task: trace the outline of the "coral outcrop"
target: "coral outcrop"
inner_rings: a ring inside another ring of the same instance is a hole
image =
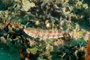
[[[83,1],[77,0],[1,0],[0,3],[0,40],[1,46],[7,47],[10,49],[7,49],[11,54],[16,52],[17,51],[21,53],[20,57],[22,60],[22,58],[26,60],[56,60],[54,59],[60,60],[62,59],[67,60],[71,60],[74,58],[79,60],[81,59],[83,60],[85,57],[85,49],[86,51],[85,45],[89,37],[90,33],[90,9],[88,5],[88,4]],[[24,56],[28,53],[28,57]],[[15,48],[16,51],[14,51]],[[5,6],[4,8],[2,7]]]

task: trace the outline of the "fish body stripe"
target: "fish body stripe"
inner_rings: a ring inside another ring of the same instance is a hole
[[[61,31],[57,31],[49,30],[41,30],[43,29],[39,30],[27,28],[23,30],[25,31],[24,32],[28,35],[35,38],[39,37],[48,38],[62,38],[63,37],[63,33],[62,35]]]

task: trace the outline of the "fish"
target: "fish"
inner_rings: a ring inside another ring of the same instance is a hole
[[[86,55],[85,60],[90,60],[90,37],[87,42],[87,44]]]
[[[39,37],[46,38],[62,38],[63,37],[63,33],[62,32],[58,30],[58,31],[53,30],[49,30],[37,29],[32,28],[28,27],[29,28],[25,28],[24,31],[26,34],[32,37],[37,38],[41,38]]]

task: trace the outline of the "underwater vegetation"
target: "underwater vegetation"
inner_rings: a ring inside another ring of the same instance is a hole
[[[86,60],[84,59],[88,60],[89,46],[90,29],[90,8],[87,3],[84,2],[86,1],[76,0],[0,0],[0,21],[0,52],[2,47],[4,52],[4,50],[10,53],[6,53],[6,57],[9,54],[13,56],[11,60]],[[87,42],[88,39],[88,44]],[[87,49],[86,47],[87,45]],[[9,56],[8,58],[10,58]]]

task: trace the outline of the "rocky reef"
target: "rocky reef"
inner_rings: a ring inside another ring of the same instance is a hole
[[[90,31],[90,9],[87,3],[84,2],[86,1],[72,0],[1,0],[0,3],[0,45],[1,49],[0,49],[2,52],[2,49],[6,51],[6,52],[9,51],[9,55],[10,53],[13,57],[12,60],[49,60],[83,60],[85,59],[86,49],[87,40],[89,39]],[[5,54],[8,55],[8,53]]]

